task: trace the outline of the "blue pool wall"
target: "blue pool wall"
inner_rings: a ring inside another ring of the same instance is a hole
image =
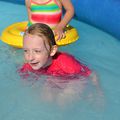
[[[75,16],[74,18],[80,21],[82,21],[94,26],[101,29],[106,32],[107,32],[119,40],[120,40],[120,0],[71,0],[74,6],[75,10]],[[0,0],[1,1],[11,2],[16,4],[20,4],[24,5],[25,4],[25,0]]]
[[[87,23],[97,27],[109,33],[113,36],[120,40],[120,0],[72,0],[73,6],[74,4],[75,11],[75,15],[78,20],[83,21]]]

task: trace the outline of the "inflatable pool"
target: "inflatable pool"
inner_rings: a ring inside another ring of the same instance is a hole
[[[36,76],[31,73],[31,79],[21,79],[17,71],[21,66],[24,62],[22,49],[17,49],[6,44],[0,40],[0,120],[119,120],[120,118],[120,95],[120,56],[120,51],[119,30],[120,26],[119,22],[120,18],[119,12],[120,4],[119,0],[72,0],[75,7],[75,15],[74,19],[70,22],[70,25],[74,26],[77,30],[80,35],[80,39],[73,43],[66,46],[60,46],[58,50],[67,52],[75,56],[79,60],[90,68],[94,70],[98,74],[99,82],[100,87],[97,89],[91,81],[81,81],[81,84],[69,84],[70,89],[64,92],[70,95],[68,100],[63,94],[59,94],[62,91],[55,88],[55,87],[51,90],[55,96],[51,97],[51,93],[46,95],[49,99],[43,99],[45,95],[46,91],[44,93],[44,84],[46,80],[46,76],[40,77],[40,80],[35,80]],[[24,5],[24,0],[0,0],[0,23],[0,34],[2,34],[2,31],[9,26],[17,22],[26,21],[27,19],[26,13],[26,9]],[[74,88],[76,96],[73,96],[74,92],[69,91]],[[55,97],[58,95],[61,97]]]

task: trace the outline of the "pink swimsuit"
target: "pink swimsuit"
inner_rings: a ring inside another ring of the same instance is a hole
[[[66,53],[60,52],[56,54],[53,58],[52,64],[49,66],[43,69],[37,70],[38,71],[33,70],[31,66],[27,63],[23,65],[24,66],[20,69],[20,73],[21,71],[22,73],[30,71],[31,72],[43,74],[47,75],[58,76],[72,75],[76,75],[80,74],[79,75],[87,77],[88,76],[91,74],[91,70],[86,66],[82,64],[78,61],[72,56]]]

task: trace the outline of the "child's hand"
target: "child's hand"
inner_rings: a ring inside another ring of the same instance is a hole
[[[56,26],[56,28],[54,30],[54,34],[56,38],[57,38],[56,41],[58,41],[62,39],[63,38],[65,38],[65,34],[63,30],[64,29],[58,26]],[[57,36],[58,37],[56,37],[56,36]]]

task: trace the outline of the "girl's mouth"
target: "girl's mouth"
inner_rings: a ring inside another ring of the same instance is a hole
[[[38,62],[34,62],[36,63],[30,63],[31,66],[36,66],[40,63]]]

